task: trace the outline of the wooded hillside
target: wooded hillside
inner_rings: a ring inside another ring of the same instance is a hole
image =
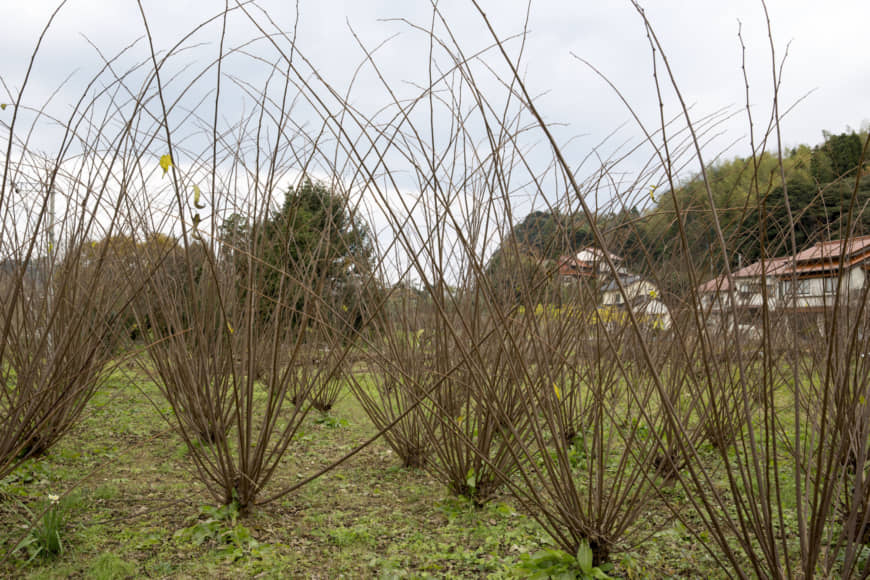
[[[769,257],[787,255],[823,239],[865,234],[870,230],[870,212],[865,211],[870,197],[870,178],[864,177],[855,183],[866,133],[853,131],[837,135],[824,132],[824,141],[816,146],[801,145],[785,152],[781,174],[777,157],[769,153],[719,162],[706,168],[716,213],[725,237],[732,268],[760,259],[760,248],[765,247]],[[685,290],[690,281],[687,273],[689,260],[700,276],[709,278],[719,273],[725,265],[717,246],[713,215],[705,183],[699,174],[671,190],[650,192],[655,202],[645,210],[614,204],[595,215],[596,223],[604,235],[609,250],[622,256],[626,268],[646,274],[650,264],[674,266],[659,270],[660,283],[670,292]],[[519,252],[541,260],[553,260],[594,243],[588,218],[581,212],[534,211],[514,226],[511,242],[515,242]],[[504,242],[491,261],[493,267],[504,261]],[[688,249],[686,257],[680,234],[681,226],[685,231]],[[794,236],[792,240],[788,217],[789,209],[793,216]]]

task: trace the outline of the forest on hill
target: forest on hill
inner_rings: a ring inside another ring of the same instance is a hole
[[[778,156],[767,152],[754,156],[723,161],[707,166],[706,171],[716,213],[725,238],[731,267],[735,268],[759,260],[763,247],[767,258],[787,255],[823,239],[833,239],[870,232],[870,212],[866,211],[870,195],[870,177],[856,178],[867,136],[865,131],[837,134],[823,132],[824,141],[814,146],[803,145],[787,150],[783,156],[781,173]],[[691,282],[687,273],[690,262],[700,279],[708,279],[722,272],[724,258],[716,240],[714,217],[704,179],[696,174],[672,190],[654,191],[654,203],[645,209],[614,203],[593,217],[603,235],[608,250],[622,257],[624,266],[629,270],[649,275],[655,267],[659,284],[669,292],[682,293]],[[595,244],[589,221],[582,211],[569,213],[553,210],[532,212],[513,227],[512,235],[496,250],[490,263],[492,272],[505,262],[506,243],[515,244],[515,255],[528,263],[542,263]],[[680,227],[685,231],[686,245],[681,242]],[[794,221],[787,219],[790,209]],[[790,223],[794,224],[792,241]]]

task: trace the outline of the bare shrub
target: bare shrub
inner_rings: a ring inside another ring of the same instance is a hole
[[[366,373],[349,373],[349,385],[356,398],[377,429],[384,430],[384,439],[396,454],[404,467],[423,468],[430,459],[431,441],[425,416],[426,410],[420,407],[427,395],[426,387],[431,379],[431,331],[426,331],[423,298],[412,290],[398,287],[393,290],[376,340],[383,343],[365,350],[364,359],[367,365]]]
[[[106,250],[95,251],[90,247],[96,238],[117,232],[123,197],[114,178],[119,164],[116,148],[125,139],[130,129],[117,123],[120,115],[110,96],[119,86],[104,68],[90,78],[74,106],[57,113],[51,98],[36,106],[30,92],[30,73],[36,69],[42,39],[51,32],[53,16],[43,29],[17,93],[6,90],[0,145],[2,152],[2,177],[0,181],[0,479],[22,461],[46,453],[74,424],[108,372],[107,368],[119,345],[120,312],[126,309],[131,296],[122,290],[124,278],[112,270]],[[46,145],[44,134],[52,135],[51,145]]]

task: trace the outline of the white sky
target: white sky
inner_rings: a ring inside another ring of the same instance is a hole
[[[649,45],[640,19],[629,1],[540,0],[532,3],[521,73],[547,121],[559,124],[557,132],[574,164],[615,129],[622,126],[615,143],[636,142],[641,135],[625,107],[606,84],[573,56],[583,57],[603,72],[627,96],[645,124],[656,127],[658,116]],[[770,116],[772,66],[762,3],[752,0],[651,0],[643,4],[672,65],[683,95],[696,118],[728,107],[738,115],[716,130],[724,133],[709,147],[708,161],[724,150],[726,158],[748,152],[738,21],[742,22],[751,88],[750,102],[756,127],[763,130]],[[867,30],[870,25],[870,2],[863,0],[824,2],[804,0],[772,0],[768,2],[778,60],[788,53],[782,80],[781,111],[808,94],[783,121],[784,145],[818,144],[823,130],[838,132],[867,125],[870,115],[866,107],[870,93],[870,61],[866,49]],[[297,47],[332,85],[344,90],[364,55],[350,31],[351,27],[369,49],[391,38],[375,55],[390,83],[405,95],[417,94],[414,85],[427,82],[428,39],[399,18],[427,27],[432,18],[431,3],[418,0],[299,0]],[[37,57],[24,98],[25,104],[38,105],[72,73],[72,78],[54,98],[51,110],[68,111],[88,79],[102,64],[85,37],[107,54],[113,54],[145,33],[137,4],[129,0],[70,0],[61,10]],[[30,53],[56,2],[29,0],[2,11],[0,76],[9,91],[0,87],[0,102],[11,103],[22,84]],[[222,1],[184,0],[142,0],[158,51],[168,49],[187,31],[225,6]],[[445,0],[438,4],[467,55],[491,41],[474,4],[457,0]],[[502,38],[522,31],[527,4],[513,0],[480,0]],[[365,111],[374,111],[386,104],[384,91],[368,68],[356,82],[351,101]],[[295,3],[285,0],[265,0],[259,3],[282,29],[292,30],[297,16]],[[201,30],[191,42],[206,43],[202,49],[189,53],[192,60],[216,53],[219,29],[219,22]],[[231,41],[237,43],[256,34],[243,17],[230,20]],[[263,79],[245,68],[228,72],[257,86]],[[140,61],[148,56],[144,42],[137,44],[127,62]],[[666,97],[668,115],[677,113],[672,97]],[[12,108],[0,112],[0,122],[8,122]],[[493,51],[485,62],[503,66]],[[508,46],[516,55],[517,41]]]
[[[540,0],[532,3],[525,73],[533,92],[551,91],[541,99],[549,117],[569,125],[576,134],[600,135],[628,117],[620,105],[592,74],[571,57],[572,53],[587,59],[609,76],[638,105],[651,101],[649,52],[640,21],[628,2],[613,0],[598,2]],[[870,117],[865,107],[870,93],[870,58],[866,50],[867,31],[870,26],[870,2],[859,0],[824,2],[804,0],[769,0],[768,5],[780,58],[787,43],[791,43],[783,81],[783,101],[789,103],[809,91],[815,91],[785,123],[787,143],[818,142],[822,129],[841,131],[848,125],[857,128]],[[751,79],[760,104],[769,85],[770,62],[760,1],[656,0],[643,3],[671,59],[688,101],[708,112],[728,105],[742,105],[743,99],[737,21],[742,20],[749,52]],[[431,17],[430,3],[417,0],[299,0],[299,44],[304,53],[316,60],[327,77],[340,87],[362,55],[348,32],[348,22],[370,47],[391,35],[414,36],[404,24],[382,20],[403,17],[426,26]],[[33,71],[37,95],[56,86],[72,69],[91,73],[99,62],[81,34],[110,54],[143,32],[137,5],[129,0],[70,0],[60,13]],[[18,88],[39,31],[57,2],[42,0],[29,0],[3,10],[0,75],[10,88]],[[159,48],[166,47],[205,16],[218,11],[224,3],[198,0],[143,0]],[[395,79],[415,80],[425,68],[425,43],[412,43],[400,38],[382,53]],[[474,46],[487,37],[480,18],[470,3],[452,0],[440,4],[467,47]],[[513,1],[487,1],[482,4],[502,35],[521,30],[526,4]],[[291,29],[296,15],[292,1],[262,2],[280,26]],[[197,40],[217,42],[216,26]]]

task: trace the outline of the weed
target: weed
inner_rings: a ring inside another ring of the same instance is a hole
[[[137,573],[136,566],[133,564],[124,560],[118,555],[113,553],[105,552],[96,557],[87,572],[87,576],[96,580],[116,580],[136,577]]]
[[[593,554],[588,541],[582,541],[575,556],[558,549],[545,549],[532,555],[522,554],[520,564],[515,568],[518,576],[539,580],[553,579],[562,580],[578,579],[587,580],[606,580],[612,578],[606,574],[613,566],[609,564],[604,564],[600,566],[592,566]]]
[[[61,554],[64,548],[61,539],[61,532],[64,525],[64,512],[59,496],[50,494],[48,498],[48,503],[42,516],[33,523],[30,533],[19,545],[17,549],[24,549],[29,555],[31,561],[37,558],[51,559]]]
[[[331,429],[348,427],[349,423],[346,419],[340,418],[324,413],[314,419],[315,423]]]
[[[247,556],[259,556],[261,552],[259,543],[252,535],[249,529],[238,523],[240,509],[237,500],[221,506],[202,506],[196,523],[188,527],[177,531],[173,536],[179,540],[189,542],[196,546],[210,545],[215,548],[216,552],[228,562],[235,562]]]

